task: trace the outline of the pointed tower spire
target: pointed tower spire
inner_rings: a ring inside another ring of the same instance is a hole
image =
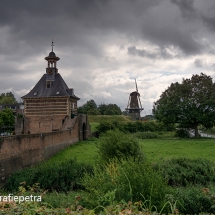
[[[52,46],[51,44],[52,48],[52,52],[53,52],[53,48],[54,44],[53,39],[52,37]]]

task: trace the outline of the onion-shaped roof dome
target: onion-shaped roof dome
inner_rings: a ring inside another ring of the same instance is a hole
[[[56,57],[56,55],[53,51],[49,53],[49,57]]]

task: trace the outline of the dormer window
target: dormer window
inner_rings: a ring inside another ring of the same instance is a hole
[[[46,87],[49,88],[51,88],[52,84],[52,82],[51,81],[47,81],[46,83]]]

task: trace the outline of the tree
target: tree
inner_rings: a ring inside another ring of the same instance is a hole
[[[3,127],[1,126],[10,127],[14,127],[15,119],[14,114],[13,116],[13,111],[11,109],[7,108],[5,109],[1,112],[0,113],[0,126]]]
[[[195,129],[195,137],[199,136],[198,135],[198,125],[202,125],[208,128],[212,128],[215,124],[215,85],[213,82],[211,77],[205,74],[201,73],[200,75],[194,75],[189,79],[183,79],[181,84],[177,82],[172,84],[161,94],[160,99],[155,102],[153,108],[153,113],[156,119],[166,124],[175,123],[180,123],[190,128]]]
[[[88,114],[95,115],[99,114],[97,108],[97,106],[94,100],[89,100],[91,101],[87,101],[86,104],[85,104],[82,106],[78,108],[78,113]]]
[[[92,115],[121,115],[122,113],[120,107],[119,107],[115,104],[101,104],[98,108],[94,100],[89,100],[91,101],[88,101],[82,106],[78,108],[78,113],[80,113]]]
[[[6,93],[2,93],[0,96],[0,104],[13,104],[17,103],[17,102],[12,92],[8,92]]]
[[[108,105],[104,104],[100,104],[102,105],[99,105],[98,109],[102,116],[103,115],[121,115],[122,113],[121,109],[115,104],[106,104]]]

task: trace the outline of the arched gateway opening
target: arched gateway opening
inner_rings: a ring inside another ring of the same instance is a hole
[[[86,125],[87,124],[83,123],[82,128],[82,133],[83,137],[82,135],[83,140],[84,140],[88,139],[86,137]]]

